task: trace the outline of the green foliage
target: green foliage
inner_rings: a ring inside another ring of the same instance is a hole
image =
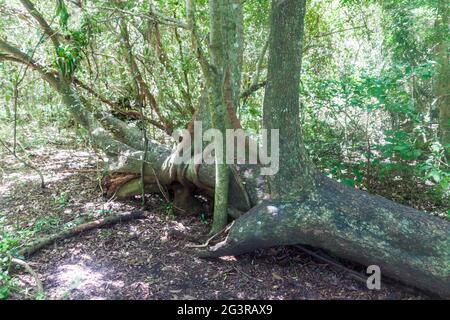
[[[56,14],[59,18],[59,22],[62,29],[65,30],[67,29],[68,25],[68,21],[70,16],[66,5],[64,0],[57,0],[56,3]]]
[[[175,208],[173,202],[167,202],[164,206],[164,210],[167,217],[167,218],[172,219],[176,216],[175,213]]]
[[[448,199],[450,196],[450,167],[446,160],[444,149],[442,145],[438,142],[434,142],[430,147],[430,151],[431,151],[428,155],[417,167],[420,175],[426,179],[432,180],[436,186],[436,191],[437,195],[441,198]]]
[[[47,217],[43,217],[36,220],[32,228],[33,231],[37,233],[38,232],[48,232],[53,230],[60,226],[60,225],[62,221],[60,217],[58,216],[51,216]]]
[[[414,66],[406,63],[392,65],[384,69],[378,75],[363,69],[357,74],[352,72],[329,78],[318,77],[314,74],[307,74],[303,82],[302,91],[304,99],[304,112],[305,118],[304,133],[306,145],[316,165],[328,175],[335,178],[348,185],[371,190],[375,181],[392,181],[393,185],[400,175],[404,181],[408,180],[414,185],[421,183],[427,189],[432,201],[448,208],[449,198],[449,166],[436,132],[433,128],[433,118],[426,114],[423,110],[432,110],[432,103],[420,98],[420,93],[428,91],[436,73],[436,63],[428,59]],[[411,87],[416,91],[411,94]],[[393,194],[400,190],[392,190]]]
[[[0,300],[4,300],[9,298],[11,293],[11,292],[15,286],[13,279],[9,276],[7,271],[4,271],[0,269]]]
[[[57,0],[57,6],[56,13],[59,18],[60,26],[63,34],[69,42],[60,46],[56,50],[56,65],[63,76],[67,76],[68,77],[73,76],[83,57],[83,49],[87,47],[90,39],[94,34],[100,31],[98,27],[96,27],[96,22],[95,18],[87,14],[83,13],[81,17],[78,29],[71,27],[69,28],[68,23],[70,15],[64,0]]]
[[[413,135],[401,130],[388,130],[385,132],[386,136],[384,139],[387,143],[382,145],[378,145],[373,148],[376,150],[380,150],[384,158],[386,159],[411,161],[416,160],[422,155],[422,151],[416,147],[415,141],[410,140],[415,137]]]
[[[11,257],[17,255],[17,248],[20,246],[22,239],[21,235],[8,231],[5,226],[5,220],[0,211],[0,300],[4,299],[8,299],[12,291],[15,287],[15,282],[9,274],[10,261]]]
[[[67,205],[69,200],[69,196],[68,193],[64,192],[63,192],[58,195],[54,195],[53,197],[54,199],[54,203],[57,204],[60,209],[64,209]]]
[[[205,224],[209,223],[208,220],[208,219],[205,213],[204,214],[203,212],[199,214],[199,218],[201,222]]]
[[[80,52],[79,48],[73,45],[69,44],[67,45],[63,45],[57,48],[56,53],[56,64],[59,70],[63,76],[69,77],[73,75],[77,67],[78,62],[81,60]]]
[[[5,268],[9,262],[9,257],[17,254],[17,249],[21,244],[23,239],[27,237],[30,233],[28,230],[20,232],[14,232],[7,228],[6,223],[6,219],[0,211],[0,269],[5,269]]]

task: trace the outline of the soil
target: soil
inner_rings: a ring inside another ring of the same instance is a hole
[[[226,257],[216,260],[204,260],[196,256],[197,250],[189,246],[201,243],[207,238],[209,218],[208,214],[199,216],[185,214],[173,215],[166,201],[158,195],[150,195],[146,198],[145,219],[135,220],[108,228],[92,230],[76,237],[58,242],[54,245],[40,251],[27,260],[40,277],[44,285],[46,299],[385,299],[427,299],[424,295],[382,278],[382,290],[368,290],[365,283],[353,279],[349,273],[315,258],[295,247],[284,247],[262,250],[237,257]],[[94,219],[114,213],[138,209],[142,206],[139,198],[123,201],[105,198],[100,185],[103,163],[94,153],[51,146],[29,151],[30,158],[42,171],[46,180],[46,188],[41,190],[38,175],[15,160],[11,155],[0,154],[0,218],[6,230],[35,230],[33,238],[54,232],[77,221]],[[34,299],[34,278],[22,270],[15,270],[15,277],[18,281],[18,289],[14,290],[11,299]],[[340,262],[364,276],[363,268],[347,262]]]

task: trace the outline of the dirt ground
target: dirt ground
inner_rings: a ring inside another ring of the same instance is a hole
[[[196,250],[188,246],[205,240],[208,229],[208,219],[198,216],[181,215],[175,216],[168,214],[166,201],[158,195],[148,196],[145,218],[105,228],[86,232],[76,237],[62,241],[37,253],[28,260],[43,282],[46,299],[423,299],[428,297],[415,293],[400,285],[387,282],[382,278],[382,290],[368,290],[365,284],[353,279],[348,272],[323,262],[293,247],[274,248],[236,257],[228,257],[218,260],[204,260],[196,257]],[[121,202],[104,198],[99,183],[101,175],[101,160],[92,153],[51,146],[30,151],[30,157],[44,174],[47,186],[42,191],[37,174],[26,168],[9,155],[0,154],[0,214],[7,229],[11,230],[38,229],[36,236],[52,233],[81,219],[90,220],[118,212],[129,211],[140,207],[140,199]],[[33,299],[34,278],[24,271],[16,270],[20,290],[14,292],[12,299]],[[345,265],[364,275],[363,268],[348,263]],[[194,241],[193,236],[200,240]]]

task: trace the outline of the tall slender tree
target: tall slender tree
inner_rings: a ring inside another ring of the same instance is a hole
[[[450,79],[449,56],[450,33],[449,26],[450,22],[449,18],[449,6],[448,1],[442,0],[437,0],[437,19],[435,25],[436,43],[435,55],[438,68],[437,69],[437,75],[435,85],[435,96],[437,107],[439,111],[439,135],[442,145],[446,146],[446,152],[447,158],[450,162]]]

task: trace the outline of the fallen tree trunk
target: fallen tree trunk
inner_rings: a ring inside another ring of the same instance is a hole
[[[317,192],[297,202],[264,201],[236,220],[226,240],[212,248],[206,255],[212,257],[242,254],[256,249],[282,245],[302,244],[325,249],[337,256],[366,265],[379,265],[382,275],[402,281],[406,284],[446,298],[450,298],[450,224],[441,219],[377,196],[345,186],[325,177],[319,177]]]
[[[86,231],[111,225],[135,219],[140,219],[144,217],[144,213],[141,211],[133,211],[131,212],[121,213],[113,216],[89,222],[82,224],[53,235],[36,240],[19,251],[19,255],[27,257],[31,255],[45,247],[59,240],[60,240],[72,237]]]

